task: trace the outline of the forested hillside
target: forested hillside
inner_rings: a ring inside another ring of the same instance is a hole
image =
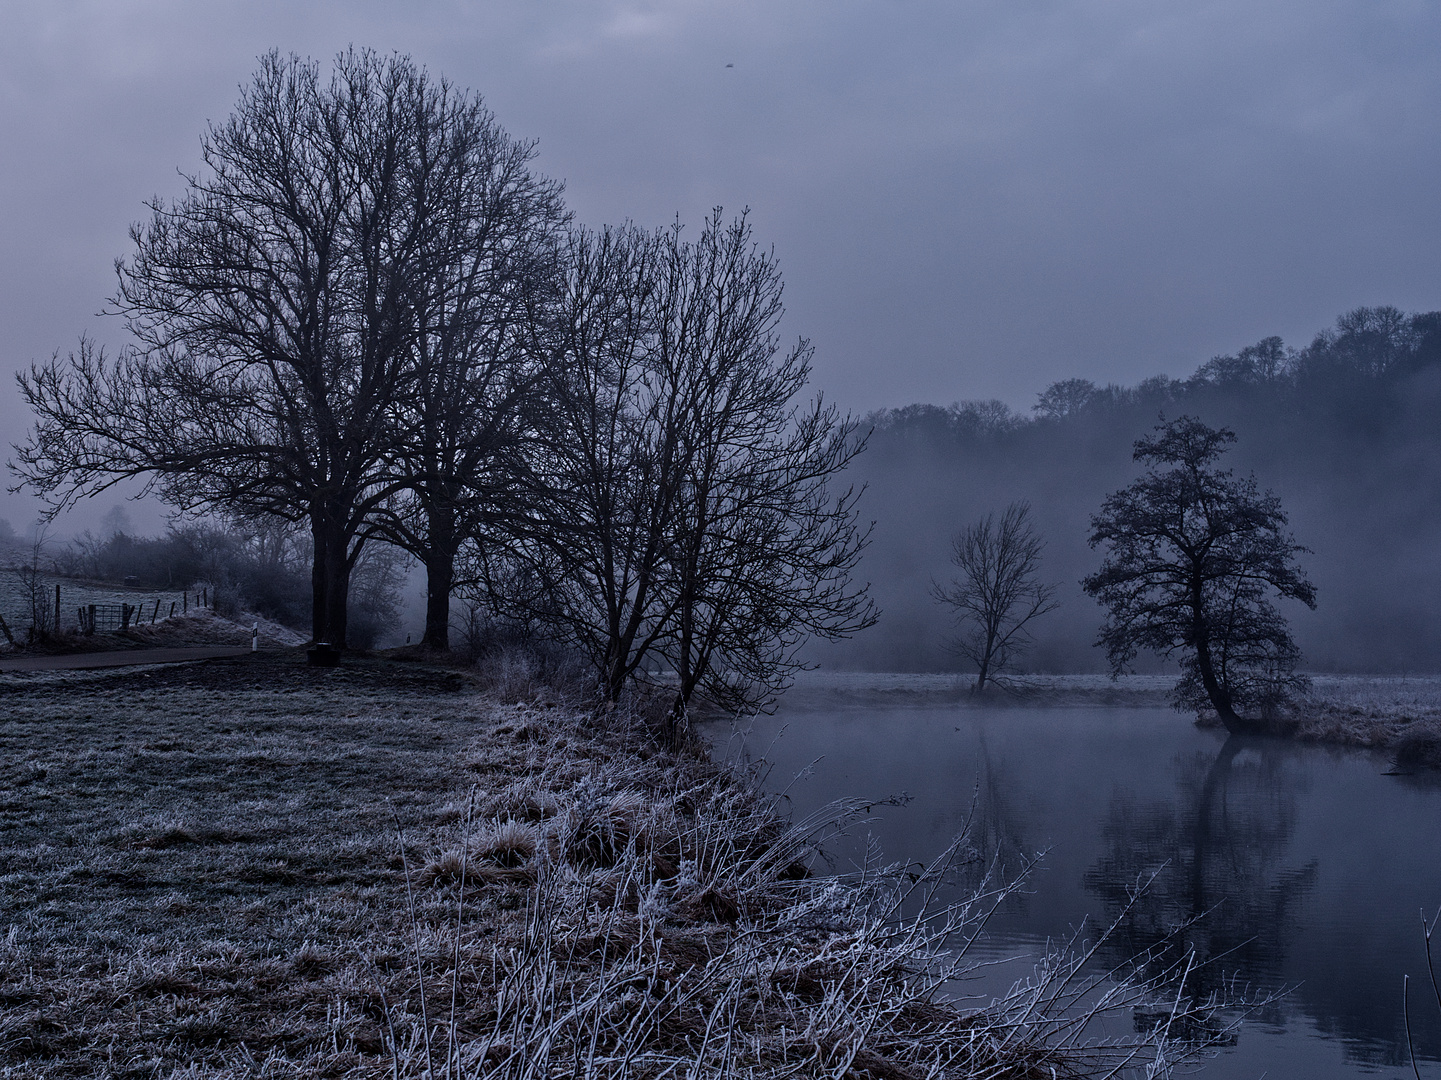
[[[1132,443],[1164,417],[1191,414],[1211,425],[1230,427],[1239,438],[1225,463],[1280,495],[1297,541],[1313,550],[1301,559],[1319,590],[1317,611],[1287,605],[1307,667],[1318,670],[1397,672],[1437,670],[1441,663],[1441,327],[1441,312],[1407,315],[1389,307],[1352,310],[1302,349],[1291,349],[1276,337],[1203,364],[1190,379],[1152,378],[1135,387],[1097,386],[1080,378],[1057,383],[1041,394],[1031,416],[1018,415],[1000,402],[967,402],[947,407],[918,405],[873,414],[869,449],[852,468],[853,478],[868,485],[862,512],[877,523],[860,571],[884,612],[878,626],[847,642],[813,651],[821,664],[881,670],[945,670],[958,666],[945,647],[951,619],[930,596],[930,581],[948,578],[951,536],[971,522],[1016,500],[1030,500],[1034,521],[1047,541],[1041,573],[1060,584],[1061,607],[1035,624],[1036,647],[1022,664],[1039,671],[1103,671],[1103,655],[1092,646],[1102,614],[1077,583],[1101,561],[1087,546],[1090,519],[1107,493],[1130,482],[1141,471],[1131,460]]]

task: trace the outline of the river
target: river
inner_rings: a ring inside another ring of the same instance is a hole
[[[838,798],[877,799],[866,823],[831,849],[838,873],[859,862],[869,837],[889,862],[927,861],[969,823],[972,840],[1013,871],[1035,853],[1044,853],[1023,891],[1007,901],[990,921],[973,956],[1003,962],[981,973],[967,991],[983,997],[1024,975],[1049,943],[1068,939],[1076,928],[1112,921],[1135,882],[1156,875],[1097,962],[1116,964],[1129,952],[1158,944],[1174,926],[1203,913],[1181,936],[1208,964],[1199,978],[1203,989],[1231,977],[1263,994],[1286,993],[1242,1022],[1235,1043],[1204,1064],[1205,1080],[1315,1080],[1354,1076],[1413,1077],[1402,1006],[1403,975],[1409,975],[1412,1036],[1423,1078],[1441,1078],[1441,1012],[1427,975],[1420,912],[1441,906],[1441,782],[1386,774],[1390,763],[1380,754],[1267,740],[1235,742],[1166,708],[974,706],[889,703],[883,695],[806,694],[788,694],[774,716],[757,719],[746,737],[746,752],[772,764],[765,784],[786,794],[797,819]]]

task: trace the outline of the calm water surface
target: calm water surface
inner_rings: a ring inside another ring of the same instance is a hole
[[[986,974],[983,994],[1021,977],[1033,956],[1089,919],[1109,922],[1137,878],[1161,870],[1105,959],[1116,964],[1197,912],[1211,912],[1185,935],[1203,957],[1224,957],[1212,966],[1264,990],[1293,988],[1285,998],[1246,1021],[1235,1044],[1203,1067],[1204,1080],[1247,1078],[1411,1077],[1402,1010],[1402,975],[1410,973],[1412,1029],[1423,1078],[1441,1078],[1441,1017],[1426,974],[1419,910],[1441,906],[1441,785],[1384,774],[1390,765],[1379,755],[1266,741],[1238,744],[1164,709],[808,706],[804,697],[791,697],[774,717],[760,719],[747,738],[748,752],[774,762],[768,784],[787,791],[797,818],[837,798],[910,796],[905,805],[876,807],[867,830],[889,861],[926,860],[940,852],[973,814],[972,833],[1014,867],[1028,854],[1046,853],[1025,894],[1014,897],[989,925],[982,944],[984,957],[1022,957]],[[866,839],[857,835],[836,847],[837,870],[860,858]]]

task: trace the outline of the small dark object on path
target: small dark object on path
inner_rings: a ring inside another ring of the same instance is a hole
[[[335,667],[339,665],[340,659],[340,651],[327,642],[317,642],[312,648],[307,651],[307,662],[310,666],[319,667]]]

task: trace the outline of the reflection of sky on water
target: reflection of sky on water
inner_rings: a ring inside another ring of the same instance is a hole
[[[922,860],[942,849],[973,813],[973,834],[1013,869],[1030,853],[1047,852],[1031,886],[994,917],[979,955],[989,958],[1036,953],[1039,942],[1065,940],[1084,919],[1105,920],[1122,905],[1126,886],[1158,874],[1104,958],[1114,963],[1146,947],[1190,947],[1215,962],[1201,977],[1207,988],[1231,974],[1259,989],[1294,988],[1281,1004],[1253,1016],[1236,1047],[1203,1070],[1207,1077],[1410,1076],[1401,1006],[1402,974],[1412,975],[1411,1016],[1424,1076],[1441,1076],[1441,1020],[1425,972],[1418,912],[1441,906],[1441,867],[1436,841],[1441,820],[1441,787],[1383,775],[1387,762],[1377,755],[1271,742],[1227,744],[1223,733],[1200,731],[1176,713],[1152,709],[811,709],[791,700],[777,716],[759,720],[748,744],[775,762],[769,783],[788,792],[798,814],[840,797],[911,796],[903,806],[876,806],[869,826],[888,861]],[[1024,973],[1013,963],[982,974],[976,992],[1000,987]],[[836,847],[837,870],[860,858],[865,840],[858,836]],[[791,784],[789,779],[817,759],[813,773]]]

